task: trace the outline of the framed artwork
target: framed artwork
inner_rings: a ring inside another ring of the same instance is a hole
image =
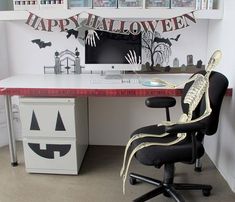
[[[172,7],[191,7],[195,8],[196,6],[196,0],[171,0],[172,3],[171,4]]]
[[[90,7],[91,9],[92,5],[92,0],[69,0],[69,8],[78,7]]]
[[[116,8],[117,6],[117,0],[93,0],[93,7],[105,7]]]
[[[129,7],[127,8],[132,7],[139,7],[139,8],[143,7],[143,1],[141,0],[118,0],[118,7],[122,8],[123,7]]]
[[[161,8],[164,7],[169,8],[170,6],[170,0],[146,0],[146,8],[157,7],[155,8],[159,7]]]

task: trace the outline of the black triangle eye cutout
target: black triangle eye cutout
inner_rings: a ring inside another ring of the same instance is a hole
[[[57,116],[56,126],[55,130],[58,131],[66,131],[64,126],[59,110]]]
[[[33,111],[31,121],[30,130],[40,130],[36,116],[34,110]]]

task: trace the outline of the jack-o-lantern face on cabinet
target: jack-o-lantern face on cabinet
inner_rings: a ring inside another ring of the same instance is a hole
[[[70,151],[71,147],[71,145],[69,144],[46,144],[44,148],[42,149],[41,150],[41,145],[38,143],[28,143],[28,145],[34,153],[44,158],[50,159],[54,159],[57,158],[55,154],[55,152],[59,153],[59,157],[63,157],[64,156]],[[40,131],[40,125],[38,122],[37,117],[34,111],[33,110],[32,115],[30,127],[30,131]],[[56,124],[54,130],[57,131],[66,131],[60,112],[58,111],[57,115]]]

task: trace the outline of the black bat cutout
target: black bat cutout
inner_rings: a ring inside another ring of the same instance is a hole
[[[42,48],[48,47],[46,46],[50,46],[53,44],[50,42],[45,42],[40,39],[35,39],[30,42],[35,43],[39,46],[40,50]]]
[[[176,38],[170,38],[170,40],[173,40],[178,41],[178,40],[181,35],[179,33]]]
[[[170,45],[168,46],[172,46],[172,44],[168,38],[167,39],[163,38],[155,37],[154,40],[154,42],[159,43],[164,43]]]
[[[67,30],[69,29],[66,29],[67,34],[66,37],[69,38],[72,34],[77,40],[79,32],[77,30],[71,29]]]

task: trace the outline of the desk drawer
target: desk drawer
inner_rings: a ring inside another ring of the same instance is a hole
[[[79,148],[75,139],[71,138],[69,140],[56,138],[46,139],[38,139],[24,138],[23,141],[24,154],[26,171],[32,173],[42,173],[65,174],[77,174],[86,151],[86,147]]]
[[[22,133],[23,137],[72,137],[76,137],[76,127],[75,112],[75,108],[78,107],[76,103],[76,99],[72,98],[20,98],[20,115],[22,123]]]

